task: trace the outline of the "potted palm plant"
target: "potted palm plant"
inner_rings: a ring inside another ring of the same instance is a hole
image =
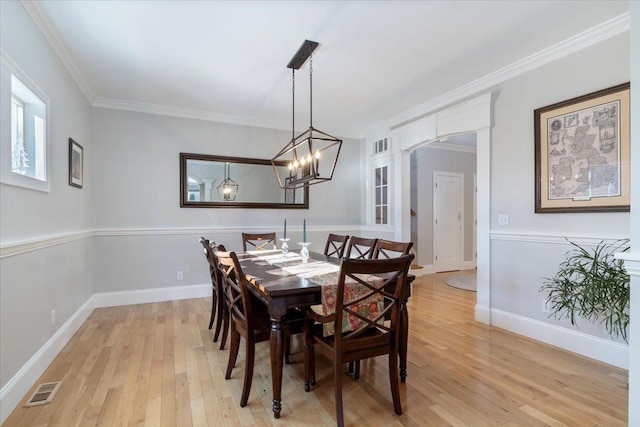
[[[595,248],[589,250],[566,239],[574,247],[565,254],[565,259],[559,266],[559,270],[553,278],[546,278],[540,291],[547,293],[547,305],[551,313],[556,319],[564,317],[569,318],[573,326],[579,316],[593,322],[603,322],[607,331],[612,338],[620,337],[628,342],[629,309],[630,297],[630,279],[622,260],[615,259],[614,253],[629,251],[629,240],[625,239],[612,242],[601,241]]]

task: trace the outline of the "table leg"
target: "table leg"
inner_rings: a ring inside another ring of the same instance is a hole
[[[270,341],[271,364],[272,378],[273,406],[274,418],[279,418],[281,410],[281,391],[282,385],[283,363],[285,347],[284,333],[282,327],[283,318],[286,311],[286,307],[280,307],[273,300],[269,307],[269,311],[272,324],[271,326]]]

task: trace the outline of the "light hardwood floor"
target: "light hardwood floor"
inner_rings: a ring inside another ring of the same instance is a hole
[[[258,343],[253,384],[247,407],[239,408],[245,352],[241,351],[231,380],[223,379],[229,350],[219,351],[208,328],[210,298],[96,309],[37,382],[64,381],[52,404],[30,408],[17,407],[5,422],[5,426],[123,426],[128,425],[173,426],[334,425],[333,379],[329,361],[318,353],[317,364],[318,385],[309,393],[304,393],[302,354],[299,340],[293,339],[292,363],[284,367],[282,416],[278,421],[272,417],[269,343]],[[502,330],[477,323],[473,319],[475,293],[449,287],[441,281],[453,273],[418,277],[409,303],[410,323],[408,379],[400,388],[404,415],[395,416],[391,400],[386,359],[379,358],[362,363],[360,380],[344,379],[345,424],[361,426],[562,426],[625,426],[627,418],[627,372]]]

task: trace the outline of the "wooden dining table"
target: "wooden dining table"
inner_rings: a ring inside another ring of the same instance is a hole
[[[277,256],[282,257],[281,251],[277,250],[254,252],[238,252],[237,256],[251,286],[250,291],[267,305],[271,323],[270,346],[272,381],[273,403],[272,408],[275,418],[279,418],[281,410],[281,397],[283,370],[285,351],[285,339],[282,327],[283,318],[288,308],[304,308],[321,303],[321,285],[292,273],[291,269],[280,267],[284,265],[291,267],[302,266],[302,262],[297,253],[290,252],[288,258],[282,258],[278,263]],[[401,304],[400,347],[399,352],[401,381],[406,382],[407,352],[407,345],[409,321],[406,303],[411,293],[411,284],[415,277],[409,274]],[[320,262],[340,264],[340,259],[331,257],[318,253],[310,252],[309,263]]]

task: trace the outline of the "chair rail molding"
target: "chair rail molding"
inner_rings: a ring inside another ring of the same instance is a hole
[[[71,232],[62,234],[45,236],[37,238],[27,239],[19,241],[5,242],[0,243],[0,259],[22,254],[33,251],[64,244],[79,240],[93,237],[95,231],[91,230],[84,230],[86,231]]]

